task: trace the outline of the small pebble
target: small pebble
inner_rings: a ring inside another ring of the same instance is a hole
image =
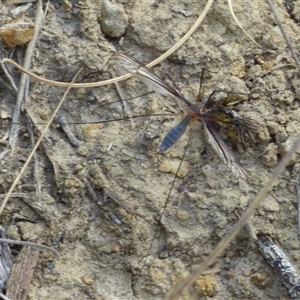
[[[170,173],[177,174],[178,177],[184,177],[188,174],[189,170],[189,163],[186,161],[182,161],[181,166],[179,171],[178,168],[180,164],[181,160],[177,159],[173,159],[175,160],[167,160],[161,163],[161,164],[159,167],[159,171],[167,173]],[[178,174],[177,172],[178,171]]]
[[[280,208],[279,204],[277,203],[275,199],[271,197],[267,197],[267,198],[263,200],[262,205],[262,206],[266,211],[271,212],[279,212]]]
[[[111,245],[111,249],[113,253],[117,253],[120,252],[120,246],[118,244],[114,243]]]
[[[47,268],[51,270],[54,270],[55,266],[56,265],[52,262],[48,262],[47,264]]]
[[[0,34],[2,38],[5,42],[10,48],[13,48],[17,46],[21,46],[25,44],[29,41],[30,41],[34,33],[35,28],[33,24],[29,23],[15,23],[11,24],[7,24],[1,27],[0,30]]]
[[[99,132],[101,129],[101,124],[99,123],[95,123],[93,124],[88,124],[84,126],[82,131],[85,136],[86,137],[90,138],[94,138],[98,136]]]
[[[86,146],[82,145],[77,148],[77,153],[82,156],[87,156],[89,152],[88,148]]]
[[[86,275],[83,275],[81,279],[84,284],[88,285],[92,285],[94,284],[94,280],[90,277]]]
[[[177,215],[178,219],[183,220],[187,220],[190,216],[189,212],[185,210],[179,209],[177,213]]]
[[[266,274],[261,274],[263,273],[255,272],[251,277],[251,281],[260,289],[265,289],[271,285],[272,283],[270,279]]]
[[[125,32],[127,28],[128,24],[128,17],[125,12],[122,6],[112,2],[108,0],[103,0],[102,8],[101,13],[101,26],[103,33],[111,37],[121,37]]]
[[[162,259],[168,258],[169,254],[168,256],[168,251],[161,251],[158,255],[159,258]]]
[[[194,286],[195,288],[196,293],[197,291],[198,296],[207,296],[211,297],[216,295],[217,291],[217,282],[214,276],[212,275],[205,275],[207,276],[202,276],[197,279]]]

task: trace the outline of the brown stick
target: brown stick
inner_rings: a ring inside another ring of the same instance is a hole
[[[12,269],[11,274],[7,282],[7,289],[6,296],[11,299],[18,300],[25,300],[27,292],[31,282],[34,272],[36,266],[38,261],[40,250],[36,248],[26,246],[22,248],[17,258],[17,260],[14,264]]]

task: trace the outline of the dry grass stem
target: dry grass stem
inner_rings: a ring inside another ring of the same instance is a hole
[[[242,26],[236,17],[232,6],[232,1],[230,0],[228,0],[228,4],[230,12],[234,20],[245,34],[246,35],[248,36],[250,40],[256,44],[256,46],[260,47],[260,46],[248,33]]]
[[[32,242],[22,241],[8,239],[4,238],[0,238],[0,243],[6,243],[18,245],[27,246],[38,248],[44,250],[49,251],[53,253],[57,256],[60,257],[59,253],[54,249],[50,247],[36,243]]]

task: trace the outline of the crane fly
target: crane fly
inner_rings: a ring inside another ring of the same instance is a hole
[[[184,102],[189,108],[188,114],[181,120],[179,124],[172,128],[167,134],[161,143],[160,148],[161,153],[167,150],[176,142],[177,142],[184,133],[192,120],[201,120],[209,142],[218,154],[221,159],[230,170],[239,177],[247,181],[247,172],[238,159],[229,148],[220,136],[212,124],[215,123],[221,123],[231,125],[240,141],[243,142],[243,134],[246,133],[254,140],[252,133],[253,126],[250,121],[239,117],[237,113],[229,107],[238,101],[233,98],[224,98],[217,100],[213,97],[214,92],[207,98],[201,100],[200,91],[197,98],[198,103],[194,104],[190,103],[179,91],[173,88],[146,66],[136,59],[122,53],[118,53],[118,61],[119,65],[136,78],[145,84],[154,91],[165,96],[171,96]]]

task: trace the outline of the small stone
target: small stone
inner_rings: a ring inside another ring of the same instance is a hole
[[[271,143],[266,147],[265,152],[265,153],[262,158],[263,164],[268,167],[274,167],[277,165],[278,161],[278,146],[273,143]]]
[[[10,225],[12,226],[9,226],[6,232],[7,236],[9,236],[9,238],[16,240],[21,240],[21,235],[20,235],[18,226],[14,225]]]
[[[271,283],[271,278],[266,275],[261,273],[257,272],[251,276],[251,281],[260,289],[265,289],[270,286],[272,282]]]
[[[163,162],[162,163],[159,167],[159,171],[167,173],[170,173],[177,174],[178,177],[184,177],[188,174],[189,170],[189,163],[186,161],[182,161],[178,159],[173,159],[175,160],[167,160]],[[180,163],[181,163],[180,169],[178,170]]]
[[[162,259],[168,258],[169,254],[168,256],[168,251],[161,251],[158,255],[159,258]]]
[[[178,210],[177,215],[178,219],[183,220],[187,220],[190,216],[189,212],[185,210]]]
[[[64,185],[64,194],[69,196],[73,196],[79,192],[84,188],[84,184],[77,178],[73,176],[70,176],[65,180]]]
[[[111,245],[111,249],[113,253],[117,253],[120,252],[120,246],[118,244],[114,243]]]
[[[257,99],[261,96],[260,95],[259,93],[254,93],[252,94],[251,95],[252,99]]]
[[[151,139],[155,138],[158,134],[159,130],[159,124],[155,124],[155,123],[153,124],[149,124],[146,129],[144,134],[146,138]]]
[[[89,152],[88,148],[86,146],[82,145],[77,148],[77,153],[82,156],[87,156]]]
[[[262,205],[263,209],[269,212],[279,212],[280,208],[279,204],[275,201],[276,200],[270,197],[267,197],[267,198],[263,200]]]
[[[71,2],[72,1],[67,0],[63,0],[63,5],[65,10],[67,11],[71,11],[71,10],[73,6]]]
[[[85,136],[85,137],[92,138],[96,138],[98,136],[99,132],[101,129],[101,124],[99,123],[95,123],[93,124],[88,124],[84,126],[82,131]]]
[[[101,16],[101,26],[103,33],[111,37],[121,37],[125,32],[127,28],[128,24],[128,17],[125,12],[122,6],[112,2],[108,0],[104,0],[102,5]]]
[[[29,23],[14,23],[10,24],[7,24],[1,27],[0,30],[0,34],[2,38],[5,42],[10,48],[13,48],[17,46],[21,46],[25,44],[29,41],[30,41],[34,33],[35,28],[33,24]]]
[[[66,180],[65,182],[65,186],[69,188],[83,188],[84,186],[84,184],[77,178],[73,176],[69,176]]]
[[[84,284],[88,285],[92,285],[94,284],[94,280],[90,277],[86,275],[83,275],[81,279]]]
[[[48,262],[47,264],[47,268],[51,270],[54,270],[55,268],[55,264],[52,262]]]
[[[38,108],[37,110],[37,114],[39,115],[42,120],[47,120],[49,117],[49,110],[45,108]]]
[[[195,290],[199,296],[207,296],[211,297],[216,295],[216,290],[217,282],[214,276],[212,275],[204,275],[206,276],[202,276],[197,279],[194,286],[195,288]]]
[[[4,119],[11,118],[13,114],[13,110],[14,110],[13,106],[11,106],[7,104],[2,104],[4,105],[0,105],[0,115],[1,119]]]
[[[107,243],[107,244],[102,245],[98,250],[99,252],[107,254],[111,254],[112,252],[112,245]]]
[[[225,228],[225,227],[227,224],[228,223],[226,217],[220,213],[218,212],[217,211],[212,220],[212,224],[213,223],[215,227],[221,228]]]

